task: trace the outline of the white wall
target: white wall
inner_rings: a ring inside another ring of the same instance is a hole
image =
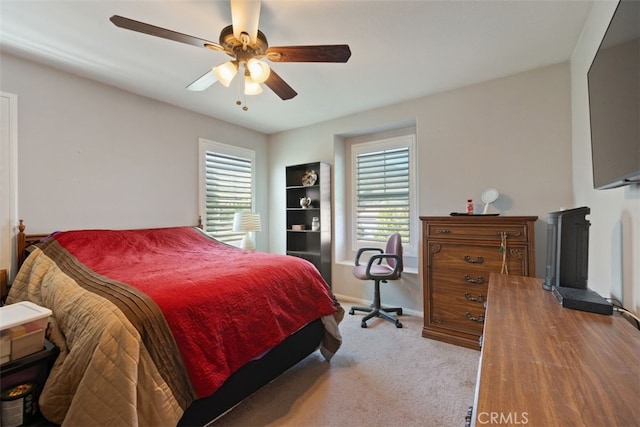
[[[287,165],[322,160],[343,168],[342,141],[345,137],[415,124],[417,128],[419,183],[419,215],[447,215],[451,212],[463,210],[467,198],[479,201],[483,189],[496,188],[502,193],[494,208],[503,215],[535,215],[539,217],[536,227],[536,275],[544,277],[547,212],[574,205],[572,191],[570,80],[569,63],[563,63],[419,99],[270,136],[269,140],[272,201],[270,209],[271,251],[284,253],[285,249],[284,231],[284,169]],[[356,281],[351,274],[351,260],[343,261],[344,228],[341,212],[337,209],[334,233],[333,289],[335,293],[359,299],[372,300],[372,286]],[[383,287],[383,301],[390,305],[401,305],[409,310],[422,311],[422,283],[420,275],[405,274],[401,282],[391,283]],[[342,188],[336,188],[334,205],[340,207],[347,203]],[[340,185],[344,171],[334,168],[334,182]]]
[[[588,286],[604,296],[614,296],[623,302],[624,306],[636,313],[640,313],[640,185],[604,190],[594,190],[592,183],[589,108],[588,101],[587,72],[616,7],[617,1],[595,2],[588,20],[571,59],[572,107],[573,190],[576,204],[590,207],[589,277]]]
[[[266,137],[262,134],[150,99],[3,53],[0,68],[2,91],[15,94],[18,98],[18,214],[25,222],[29,233],[41,233],[74,228],[129,228],[182,225],[195,225],[198,219],[198,139],[202,138],[253,149],[257,151],[257,210],[266,215],[268,204],[267,164],[258,160],[267,158]],[[257,248],[267,250],[268,226],[256,235]]]

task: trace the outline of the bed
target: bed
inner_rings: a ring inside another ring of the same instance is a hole
[[[174,227],[136,230],[73,230],[44,235],[26,235],[21,221],[17,240],[19,269],[6,303],[28,300],[53,310],[48,337],[61,350],[40,396],[41,411],[50,422],[66,425],[205,425],[317,349],[328,361],[340,347],[341,339],[338,326],[344,311],[315,267],[305,260],[289,256],[245,251],[217,241],[195,227]]]

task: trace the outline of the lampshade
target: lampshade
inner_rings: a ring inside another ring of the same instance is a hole
[[[246,232],[261,231],[261,227],[260,214],[252,212],[237,212],[234,214],[233,231],[236,232]]]
[[[233,79],[237,73],[238,69],[237,65],[230,61],[213,68],[212,70],[219,82],[228,88]]]
[[[234,214],[233,231],[238,232],[244,232],[245,234],[241,242],[241,248],[253,251],[255,248],[255,244],[253,238],[253,232],[261,230],[260,214],[251,212],[238,212]]]
[[[250,58],[247,62],[246,66],[249,70],[250,75],[252,80],[257,83],[262,83],[267,80],[270,74],[270,68],[268,64],[255,58]]]
[[[263,90],[260,84],[252,80],[253,79],[249,76],[245,76],[245,80],[244,93],[246,95],[255,95],[259,94],[263,92]]]

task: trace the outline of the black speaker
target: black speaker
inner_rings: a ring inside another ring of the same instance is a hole
[[[581,289],[587,289],[588,268],[588,248],[590,223],[585,217],[591,212],[587,206],[578,208],[548,213],[547,246],[547,258],[545,282],[542,287],[547,290],[560,286]]]

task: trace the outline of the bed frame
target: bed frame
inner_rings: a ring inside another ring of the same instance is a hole
[[[321,319],[316,319],[292,335],[261,357],[250,362],[234,373],[214,394],[194,401],[187,409],[178,424],[180,426],[203,426],[211,423],[249,396],[315,351],[319,346],[324,334],[324,327]],[[46,238],[50,234],[25,234],[25,225],[21,219],[18,226],[17,245],[18,268],[26,258],[29,246],[37,243]]]
[[[17,239],[17,261],[18,269],[21,267],[27,255],[27,248],[31,245],[35,244],[39,242],[48,236],[48,234],[35,234],[27,235],[24,233],[25,227],[23,220],[19,220]]]

